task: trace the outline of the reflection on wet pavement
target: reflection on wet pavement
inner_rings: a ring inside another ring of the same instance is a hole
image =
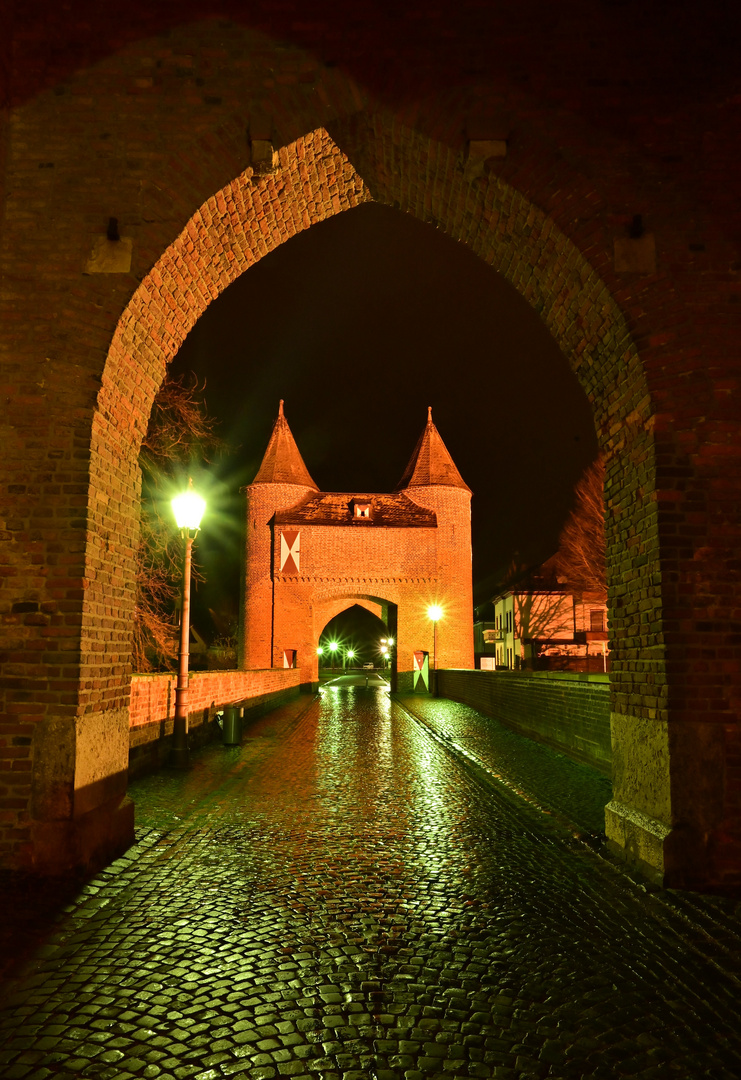
[[[736,1077],[741,1074],[741,1040],[735,1013],[741,964],[568,834],[483,788],[381,689],[326,687],[319,699],[288,705],[250,730],[242,748],[207,747],[187,776],[163,773],[133,783],[140,842],[80,892],[43,945],[8,985],[2,1013],[1,1076],[16,1080],[56,1077],[192,1077],[209,1080],[224,1076],[421,1080],[425,1077]],[[733,940],[733,906],[728,911],[729,940]]]

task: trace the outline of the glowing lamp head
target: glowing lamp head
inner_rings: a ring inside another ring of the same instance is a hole
[[[439,605],[432,605],[428,607],[427,612],[428,617],[431,621],[436,622],[440,620],[443,614],[442,609]]]
[[[338,648],[339,647],[337,642],[330,642],[328,646],[329,650],[332,652],[336,652]]]
[[[352,648],[347,651],[347,656],[350,660],[351,659],[355,657],[355,652]]]
[[[322,656],[324,652],[324,650],[322,646],[318,646],[316,651],[318,656]]]
[[[205,500],[194,491],[191,485],[186,491],[174,497],[171,502],[177,526],[181,529],[198,530],[206,507]]]

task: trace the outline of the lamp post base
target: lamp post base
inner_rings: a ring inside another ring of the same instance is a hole
[[[188,746],[173,746],[171,750],[170,759],[170,765],[174,768],[187,770],[190,766],[190,754]]]
[[[170,755],[170,763],[173,768],[186,769],[190,767],[190,752],[188,740],[187,721],[185,717],[176,716],[174,721],[173,734],[173,738]]]

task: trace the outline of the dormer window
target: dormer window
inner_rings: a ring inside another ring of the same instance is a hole
[[[373,516],[373,508],[371,500],[358,499],[354,499],[351,504],[353,520],[371,520]]]

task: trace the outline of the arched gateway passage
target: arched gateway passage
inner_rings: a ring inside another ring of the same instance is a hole
[[[662,570],[655,474],[654,413],[639,355],[617,304],[590,262],[550,219],[516,189],[495,175],[482,182],[467,177],[452,150],[377,113],[333,127],[334,139],[320,127],[279,150],[267,175],[245,171],[205,202],[143,280],[120,319],[110,347],[92,427],[86,561],[88,571],[81,613],[81,673],[97,672],[95,690],[111,707],[87,716],[84,742],[107,748],[100,759],[101,781],[124,770],[128,647],[133,599],[133,569],[139,489],[137,459],[151,404],[169,362],[208,303],[260,257],[304,228],[373,198],[429,221],[464,243],[515,286],[544,320],[578,377],[591,403],[607,470],[606,493],[613,670],[613,734],[615,753],[615,798],[608,811],[607,834],[620,849],[675,882],[703,880],[709,875],[708,853],[728,808],[709,796],[707,780],[688,767],[703,744],[719,761],[721,729],[699,728],[686,720],[670,728],[662,603]]]
[[[369,655],[364,651],[359,656],[356,650],[353,666],[357,666],[358,662],[372,662],[388,671],[388,664],[395,660],[395,652],[392,648],[385,656],[380,651],[381,640],[391,637],[395,646],[396,641],[397,611],[395,606],[379,598],[350,596],[334,600],[316,609],[316,625],[318,629],[317,646],[334,640],[345,653],[348,647],[355,649],[357,643],[355,631],[358,627],[359,613],[363,612],[360,625],[363,636],[373,634],[376,643],[374,651]],[[319,669],[336,666],[331,649],[324,647],[319,659]],[[348,626],[352,627],[348,640],[345,630]],[[393,662],[391,672],[392,680],[396,669]]]

